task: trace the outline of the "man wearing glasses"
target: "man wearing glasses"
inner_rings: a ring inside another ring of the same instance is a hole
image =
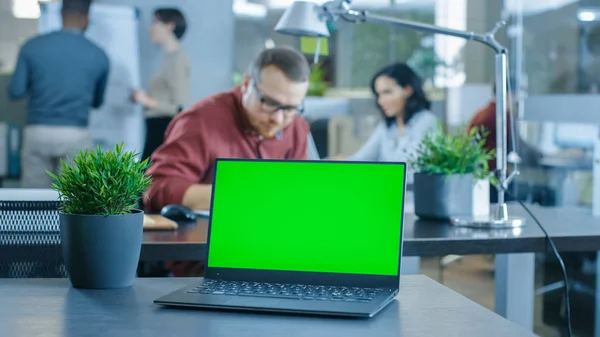
[[[149,199],[144,201],[147,210],[157,212],[167,204],[180,204],[195,209],[208,209],[210,204],[214,161],[217,157],[307,160],[307,140],[310,127],[300,115],[303,109],[303,102],[308,89],[309,65],[304,55],[293,49],[285,47],[276,47],[262,52],[256,57],[242,83],[229,91],[211,96],[200,101],[174,118],[167,129],[164,142],[149,158],[154,163],[147,173],[153,177],[152,185],[147,192]]]

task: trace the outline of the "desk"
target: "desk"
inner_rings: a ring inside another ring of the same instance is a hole
[[[568,157],[557,157],[549,156],[547,157],[542,157],[539,161],[539,165],[544,168],[554,169],[573,170],[592,170],[593,166],[593,160],[590,156]]]
[[[533,329],[533,320],[535,289],[535,253],[548,253],[546,238],[536,224],[518,204],[510,204],[508,213],[524,217],[528,220],[526,227],[509,230],[498,230],[488,231],[454,227],[444,223],[418,220],[414,214],[406,214],[404,222],[404,237],[403,256],[441,256],[451,254],[462,255],[495,254],[495,309],[498,314],[529,329]],[[593,217],[590,210],[575,207],[555,208],[530,205],[529,207],[549,233],[560,251],[587,252],[600,250],[600,219]],[[141,260],[203,260],[206,250],[207,219],[200,219],[196,227],[184,227],[173,233],[145,233]],[[598,300],[597,321],[600,324],[600,296]],[[600,326],[596,330],[600,334]]]
[[[550,157],[542,157],[539,162],[539,166],[545,171],[548,177],[549,185],[555,189],[556,193],[556,200],[557,206],[576,205],[579,203],[579,191],[575,180],[572,173],[578,171],[586,171],[591,172],[593,169],[593,159],[589,156],[567,157]]]
[[[0,336],[22,337],[37,336],[53,337],[57,336],[96,336],[127,337],[204,336],[209,337],[228,336],[282,336],[315,337],[322,336],[345,337],[360,336],[397,337],[446,336],[529,337],[533,334],[452,291],[424,276],[402,276],[400,293],[397,299],[372,319],[346,319],[283,315],[275,315],[162,308],[152,303],[155,298],[191,283],[195,279],[138,279],[133,287],[120,290],[100,290],[92,291],[78,290],[70,287],[67,280],[51,279],[17,279],[0,280]]]
[[[180,225],[176,231],[145,231],[143,235],[143,240],[140,261],[157,261],[180,260],[184,261],[189,260],[204,260],[206,253],[206,246],[208,230],[208,219],[201,218],[196,221],[196,226],[184,225]]]
[[[451,254],[463,255],[476,254],[496,254],[495,284],[496,312],[509,319],[529,329],[533,329],[534,279],[535,258],[533,253],[546,252],[546,240],[542,232],[528,215],[528,225],[520,229],[487,231],[456,228],[444,223],[419,221],[412,214],[407,214],[404,223],[404,256],[439,256]],[[529,206],[553,238],[560,251],[587,252],[600,250],[600,219],[593,217],[590,210],[575,208],[547,208],[536,206]],[[145,261],[188,260],[203,260],[206,252],[207,219],[200,219],[196,226],[182,226],[175,232],[145,232],[140,260]],[[55,253],[61,249],[56,240],[49,240],[45,234],[36,247],[41,252]],[[512,214],[526,216],[525,211],[518,205],[511,204],[508,211]],[[600,325],[600,308],[596,321]],[[0,246],[0,250],[13,248]],[[596,331],[600,332],[599,326]]]
[[[404,222],[404,237],[403,256],[440,256],[450,254],[463,255],[486,254],[533,253],[547,252],[546,239],[542,232],[535,223],[518,204],[510,204],[509,213],[527,218],[527,225],[521,229],[487,231],[454,227],[444,223],[418,220],[414,214],[406,214]],[[600,218],[593,217],[590,210],[575,207],[563,208],[542,207],[531,205],[529,207],[553,238],[559,250],[573,252],[578,251],[585,252],[600,250]],[[196,226],[183,226],[172,232],[145,232],[141,256],[141,261],[188,260],[202,260],[205,255],[208,223],[206,219],[199,219]]]

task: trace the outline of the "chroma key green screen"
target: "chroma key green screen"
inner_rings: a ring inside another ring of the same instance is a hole
[[[354,274],[397,275],[400,250],[401,226],[404,192],[405,166],[400,163],[364,163],[321,161],[218,160],[212,207],[208,263],[209,267],[289,271],[343,273]]]

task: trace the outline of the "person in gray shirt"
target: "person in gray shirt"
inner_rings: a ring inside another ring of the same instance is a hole
[[[173,117],[189,104],[191,80],[191,68],[188,55],[182,47],[180,42],[186,31],[187,24],[184,14],[177,8],[157,8],[154,12],[154,18],[150,30],[150,39],[162,49],[163,58],[162,65],[151,78],[148,87],[148,93],[140,89],[135,90],[132,96],[133,101],[145,107],[146,123],[146,138],[142,155],[142,160],[148,158],[162,143],[168,126]]]
[[[109,72],[109,59],[105,52],[83,35],[88,23],[90,0],[64,0],[62,10],[63,29],[31,38],[21,48],[15,69],[8,87],[8,95],[13,101],[29,96],[27,122],[24,132],[21,156],[21,186],[27,188],[51,188],[51,181],[45,170],[55,171],[60,159],[73,156],[76,151],[92,147],[92,141],[88,126],[91,108],[97,108],[102,105]]]
[[[438,125],[438,119],[430,110],[430,103],[423,90],[421,78],[407,65],[403,63],[395,63],[382,69],[375,74],[371,83],[371,89],[376,98],[377,105],[383,116],[383,120],[376,128],[370,137],[359,150],[345,159],[352,161],[406,162],[412,159],[424,137],[427,133],[435,131]],[[407,182],[412,184],[413,170],[409,167],[407,171]]]

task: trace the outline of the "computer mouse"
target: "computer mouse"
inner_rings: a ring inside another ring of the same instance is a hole
[[[197,217],[192,209],[182,205],[172,204],[164,206],[161,210],[160,215],[172,220],[176,222],[195,222]]]

